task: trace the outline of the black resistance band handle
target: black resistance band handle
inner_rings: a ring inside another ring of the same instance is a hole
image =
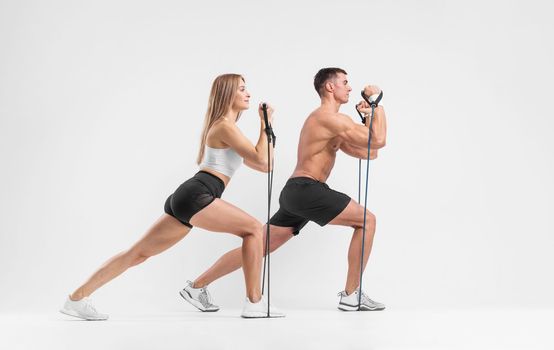
[[[266,133],[268,140],[268,142],[273,144],[273,147],[275,147],[276,139],[276,137],[274,133],[271,125],[268,120],[267,111],[267,107],[266,103],[262,103],[262,109],[264,117],[265,129],[264,129]]]
[[[383,96],[383,91],[380,91],[379,95],[374,99],[373,98],[374,95],[370,96],[365,95],[363,90],[362,90],[361,95],[362,97],[372,108],[376,108],[381,100]],[[356,109],[356,110],[361,119],[362,123],[365,124],[366,120],[366,118],[359,112],[357,108]]]

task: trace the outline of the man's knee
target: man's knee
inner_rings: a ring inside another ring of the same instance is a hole
[[[369,210],[366,215],[367,215],[367,219],[366,220],[373,226],[377,225],[376,224],[376,216],[372,213]]]
[[[373,230],[376,226],[376,219],[375,215],[368,210],[366,210],[365,219],[365,224],[366,230]],[[362,219],[362,224],[363,222],[363,217]],[[361,224],[360,227],[363,227]]]

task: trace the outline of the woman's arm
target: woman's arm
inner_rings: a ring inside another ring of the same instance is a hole
[[[224,143],[237,152],[244,160],[244,164],[256,170],[264,172],[268,172],[268,141],[265,132],[265,127],[263,119],[261,104],[259,108],[260,120],[260,131],[257,143],[253,145],[250,140],[246,138],[234,122],[227,122],[221,125],[221,129],[218,135],[222,141]],[[272,119],[273,109],[268,105],[267,111],[268,113],[268,118],[271,124]],[[269,157],[273,158],[273,147],[270,147],[270,152]]]

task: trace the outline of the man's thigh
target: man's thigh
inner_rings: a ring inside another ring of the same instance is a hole
[[[355,227],[363,227],[364,207],[352,199],[350,201],[344,210],[328,223],[332,225],[337,225]],[[372,215],[371,214],[368,210],[368,215]]]

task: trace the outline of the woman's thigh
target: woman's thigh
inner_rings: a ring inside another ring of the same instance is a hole
[[[190,221],[191,225],[215,232],[226,232],[241,236],[259,230],[260,236],[262,233],[262,225],[258,220],[239,208],[221,199],[217,198],[211,203],[193,216]]]
[[[131,251],[144,256],[152,256],[161,253],[178,242],[187,235],[190,230],[190,228],[184,225],[172,216],[165,214],[163,214],[148,230],[140,240],[131,247]]]

